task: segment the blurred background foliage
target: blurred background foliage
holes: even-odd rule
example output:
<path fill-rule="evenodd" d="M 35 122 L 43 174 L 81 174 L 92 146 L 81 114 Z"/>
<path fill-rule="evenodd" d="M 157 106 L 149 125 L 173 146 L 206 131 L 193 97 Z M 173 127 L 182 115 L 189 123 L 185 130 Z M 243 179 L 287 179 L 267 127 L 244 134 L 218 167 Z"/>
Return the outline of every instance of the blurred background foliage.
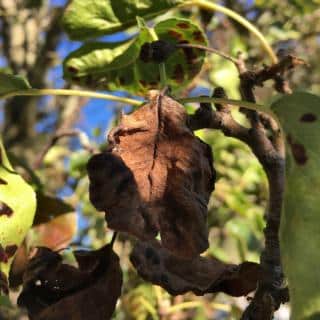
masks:
<path fill-rule="evenodd" d="M 105 223 L 104 214 L 95 210 L 88 200 L 88 181 L 85 168 L 86 163 L 92 152 L 104 149 L 106 133 L 117 121 L 121 107 L 114 103 L 75 97 L 55 97 L 41 98 L 21 97 L 2 102 L 0 116 L 3 136 L 10 156 L 16 168 L 38 191 L 38 197 L 43 200 L 37 214 L 40 219 L 32 229 L 21 248 L 13 268 L 13 279 L 18 281 L 28 248 L 37 245 L 46 245 L 56 250 L 63 248 L 67 259 L 71 259 L 70 248 L 98 248 L 111 239 L 112 233 Z M 237 263 L 245 260 L 258 261 L 263 244 L 264 213 L 268 194 L 266 179 L 263 170 L 246 145 L 212 130 L 200 130 L 197 135 L 212 146 L 218 179 L 209 204 L 210 247 L 204 255 L 213 255 L 225 261 Z M 67 54 L 78 47 L 79 43 L 67 39 L 60 26 L 59 21 L 67 1 L 46 1 L 0 0 L 1 27 L 0 36 L 1 53 L 0 60 L 2 71 L 26 75 L 34 87 L 44 87 L 71 88 L 62 79 L 62 61 Z M 220 3 L 244 16 L 260 29 L 275 50 L 284 50 L 306 60 L 310 66 L 296 70 L 290 77 L 293 89 L 303 89 L 320 94 L 320 2 L 316 0 L 237 0 L 225 0 Z M 137 275 L 128 258 L 132 245 L 131 239 L 124 235 L 120 235 L 115 245 L 115 251 L 119 254 L 124 275 L 123 293 L 113 319 L 155 320 L 204 319 L 238 319 L 247 302 L 244 298 L 231 298 L 223 294 L 198 297 L 192 294 L 172 297 L 161 288 L 144 282 Z M 212 47 L 233 55 L 242 50 L 251 68 L 256 68 L 267 62 L 265 54 L 258 41 L 241 26 L 225 16 L 193 8 L 188 10 L 172 11 L 166 15 L 187 17 L 200 24 L 207 34 Z M 202 71 L 184 94 L 193 95 L 210 94 L 215 86 L 224 86 L 230 98 L 239 98 L 237 73 L 233 65 L 219 57 L 211 55 L 207 59 Z M 0 320 L 27 319 L 24 311 L 16 308 L 15 301 L 20 287 L 10 295 L 10 299 L 0 297 Z M 55 132 L 76 128 L 74 133 L 61 138 L 52 146 L 42 162 L 38 163 L 39 156 L 54 137 Z M 269 103 L 273 98 L 272 86 L 255 90 L 260 103 Z M 129 34 L 121 33 L 104 37 L 107 42 L 129 38 Z M 288 308 L 283 306 L 276 314 L 276 319 L 288 319 Z M 196 106 L 189 106 L 188 110 L 192 113 Z M 130 112 L 130 106 L 126 106 L 124 112 Z M 237 118 L 242 122 L 241 114 L 237 113 Z M 127 94 L 118 91 L 119 96 Z"/>

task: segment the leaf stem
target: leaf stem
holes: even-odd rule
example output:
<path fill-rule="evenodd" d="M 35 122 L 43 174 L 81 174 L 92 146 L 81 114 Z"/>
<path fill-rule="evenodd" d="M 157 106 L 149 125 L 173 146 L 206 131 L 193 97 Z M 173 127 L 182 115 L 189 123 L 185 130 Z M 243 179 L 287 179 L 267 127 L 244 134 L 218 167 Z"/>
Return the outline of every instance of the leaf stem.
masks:
<path fill-rule="evenodd" d="M 165 88 L 167 84 L 167 80 L 165 64 L 164 62 L 159 64 L 159 68 L 160 80 L 161 88 Z M 148 28 L 148 29 L 153 40 L 154 41 L 160 40 L 159 39 L 154 29 L 155 28 Z"/>
<path fill-rule="evenodd" d="M 64 96 L 78 96 L 91 98 L 95 98 L 107 100 L 114 101 L 135 106 L 139 106 L 144 102 L 135 99 L 123 97 L 116 96 L 114 95 L 89 91 L 80 90 L 64 89 L 28 89 L 24 90 L 18 90 L 4 95 L 0 98 L 8 98 L 16 96 L 43 96 L 47 95 Z"/>
<path fill-rule="evenodd" d="M 194 48 L 210 52 L 218 55 L 221 57 L 230 61 L 236 65 L 238 64 L 238 60 L 216 49 L 208 47 L 202 45 L 192 44 L 188 44 L 182 43 L 184 44 L 177 44 L 176 47 L 179 48 Z"/>
<path fill-rule="evenodd" d="M 17 96 L 44 96 L 48 95 L 63 96 L 78 96 L 90 98 L 94 98 L 113 101 L 119 102 L 125 104 L 136 106 L 140 106 L 146 101 L 140 101 L 135 99 L 117 96 L 109 94 L 93 92 L 93 91 L 76 90 L 68 89 L 27 89 L 25 90 L 18 90 L 7 94 L 2 96 L 3 99 L 12 97 Z M 266 106 L 245 101 L 238 100 L 217 98 L 207 97 L 191 97 L 187 98 L 177 99 L 181 104 L 188 103 L 196 103 L 205 102 L 212 103 L 229 104 L 233 105 L 247 108 L 253 110 L 264 112 L 270 115 L 274 118 L 277 119 L 270 108 Z"/>
<path fill-rule="evenodd" d="M 267 113 L 273 117 L 275 117 L 275 116 L 269 107 L 263 105 L 257 104 L 251 102 L 238 100 L 230 99 L 219 98 L 207 97 L 188 97 L 190 98 L 185 98 L 179 99 L 177 100 L 181 103 L 192 103 L 199 102 L 197 103 L 205 102 L 210 103 L 229 104 L 247 108 L 248 109 Z"/>
<path fill-rule="evenodd" d="M 166 72 L 165 63 L 160 63 L 159 66 L 160 80 L 161 88 L 165 88 L 166 86 L 167 81 Z"/>
<path fill-rule="evenodd" d="M 264 36 L 256 27 L 243 17 L 237 13 L 227 8 L 216 3 L 211 2 L 208 0 L 192 0 L 184 2 L 179 6 L 181 7 L 191 6 L 193 5 L 212 11 L 217 11 L 222 13 L 228 16 L 236 21 L 247 29 L 255 35 L 260 41 L 263 47 L 270 57 L 272 63 L 277 63 L 278 61 L 277 57 L 269 44 Z"/>

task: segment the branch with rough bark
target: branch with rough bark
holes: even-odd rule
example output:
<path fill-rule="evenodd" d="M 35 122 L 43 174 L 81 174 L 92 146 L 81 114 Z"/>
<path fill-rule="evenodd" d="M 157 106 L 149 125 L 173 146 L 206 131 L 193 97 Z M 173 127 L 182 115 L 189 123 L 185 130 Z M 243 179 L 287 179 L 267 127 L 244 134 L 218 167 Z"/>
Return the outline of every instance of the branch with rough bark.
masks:
<path fill-rule="evenodd" d="M 250 110 L 240 109 L 248 118 L 251 124 L 251 129 L 246 128 L 235 121 L 230 112 L 230 107 L 226 105 L 216 105 L 216 111 L 212 109 L 210 104 L 203 103 L 193 116 L 189 117 L 189 125 L 194 130 L 205 128 L 220 129 L 226 136 L 236 138 L 247 144 L 260 162 L 266 173 L 269 186 L 269 198 L 268 207 L 266 212 L 265 247 L 261 255 L 260 263 L 263 270 L 263 275 L 253 298 L 242 316 L 242 320 L 268 320 L 272 319 L 274 312 L 279 308 L 281 303 L 289 302 L 288 290 L 284 285 L 284 276 L 282 271 L 279 238 L 279 230 L 285 182 L 285 150 L 283 137 L 276 121 L 266 114 Z M 262 86 L 265 81 L 274 80 L 276 90 L 282 93 L 291 93 L 290 87 L 284 77 L 287 71 L 301 64 L 305 64 L 303 60 L 290 56 L 284 56 L 276 65 L 266 66 L 257 71 L 248 71 L 240 55 L 235 63 L 239 72 L 241 99 L 255 103 L 254 86 Z M 212 97 L 226 98 L 223 88 L 216 88 Z"/>

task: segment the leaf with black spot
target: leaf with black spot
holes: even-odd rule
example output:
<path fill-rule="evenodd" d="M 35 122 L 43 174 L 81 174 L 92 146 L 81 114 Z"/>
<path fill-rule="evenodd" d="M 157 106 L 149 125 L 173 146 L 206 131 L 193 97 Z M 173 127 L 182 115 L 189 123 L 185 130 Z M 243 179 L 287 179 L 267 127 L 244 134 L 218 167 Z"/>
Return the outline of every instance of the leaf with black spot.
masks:
<path fill-rule="evenodd" d="M 5 293 L 7 292 L 3 283 L 8 278 L 9 270 L 18 247 L 19 247 L 32 224 L 35 212 L 36 204 L 36 198 L 33 190 L 23 179 L 19 174 L 14 171 L 7 157 L 4 147 L 0 137 L 0 152 L 1 156 L 0 175 L 0 179 L 2 183 L 0 183 L 0 259 L 1 285 L 0 294 L 1 296 L 1 291 Z"/>
<path fill-rule="evenodd" d="M 320 97 L 312 94 L 301 92 L 297 92 L 290 95 L 286 95 L 274 102 L 271 108 L 278 118 L 281 124 L 286 138 L 287 156 L 286 184 L 283 214 L 281 218 L 281 255 L 285 273 L 288 279 L 293 320 L 310 319 L 320 312 L 320 275 L 317 271 L 319 267 L 320 255 L 319 249 L 320 239 L 320 210 L 320 199 L 319 195 L 320 183 Z"/>
<path fill-rule="evenodd" d="M 138 19 L 140 32 L 136 38 L 125 42 L 112 43 L 96 42 L 89 42 L 70 54 L 64 61 L 64 78 L 79 85 L 96 89 L 103 89 L 116 90 L 123 89 L 134 94 L 145 94 L 149 89 L 159 88 L 160 84 L 159 63 L 165 60 L 165 65 L 167 77 L 167 84 L 175 91 L 181 90 L 190 83 L 195 76 L 199 73 L 204 62 L 205 52 L 199 49 L 187 48 L 175 50 L 175 45 L 181 43 L 207 45 L 206 36 L 198 26 L 185 19 L 170 18 L 155 25 L 154 30 L 160 40 L 156 42 L 142 19 Z"/>

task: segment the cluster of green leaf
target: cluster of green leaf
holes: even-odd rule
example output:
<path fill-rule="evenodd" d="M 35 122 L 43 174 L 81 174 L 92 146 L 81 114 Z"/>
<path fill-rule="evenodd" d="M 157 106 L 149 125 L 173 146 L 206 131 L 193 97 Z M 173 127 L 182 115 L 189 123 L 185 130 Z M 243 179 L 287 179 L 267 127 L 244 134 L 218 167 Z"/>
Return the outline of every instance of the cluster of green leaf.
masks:
<path fill-rule="evenodd" d="M 138 2 L 121 3 L 121 7 L 127 7 L 125 11 L 118 9 L 116 2 L 106 3 L 100 8 L 101 4 L 97 2 L 92 3 L 90 10 L 83 6 L 83 2 L 73 1 L 67 10 L 64 17 L 64 24 L 69 37 L 81 40 L 95 39 L 99 35 L 107 35 L 116 31 L 121 31 L 138 23 L 139 29 L 138 35 L 127 41 L 113 42 L 107 42 L 87 41 L 77 50 L 68 55 L 64 62 L 64 78 L 80 85 L 89 87 L 114 90 L 124 90 L 133 94 L 144 94 L 150 89 L 159 87 L 159 66 L 153 62 L 146 63 L 141 60 L 139 56 L 141 48 L 144 43 L 159 39 L 167 41 L 174 45 L 182 42 L 195 44 L 206 45 L 206 39 L 200 28 L 188 20 L 173 18 L 162 21 L 156 24 L 152 28 L 148 28 L 142 17 L 150 18 L 180 2 L 158 1 L 156 5 L 148 2 L 144 5 Z M 204 51 L 192 50 L 187 56 L 183 50 L 178 50 L 165 62 L 168 84 L 174 90 L 186 86 L 201 69 L 204 58 Z M 106 13 L 100 17 L 96 12 Z M 95 19 L 84 19 L 88 15 Z"/>

